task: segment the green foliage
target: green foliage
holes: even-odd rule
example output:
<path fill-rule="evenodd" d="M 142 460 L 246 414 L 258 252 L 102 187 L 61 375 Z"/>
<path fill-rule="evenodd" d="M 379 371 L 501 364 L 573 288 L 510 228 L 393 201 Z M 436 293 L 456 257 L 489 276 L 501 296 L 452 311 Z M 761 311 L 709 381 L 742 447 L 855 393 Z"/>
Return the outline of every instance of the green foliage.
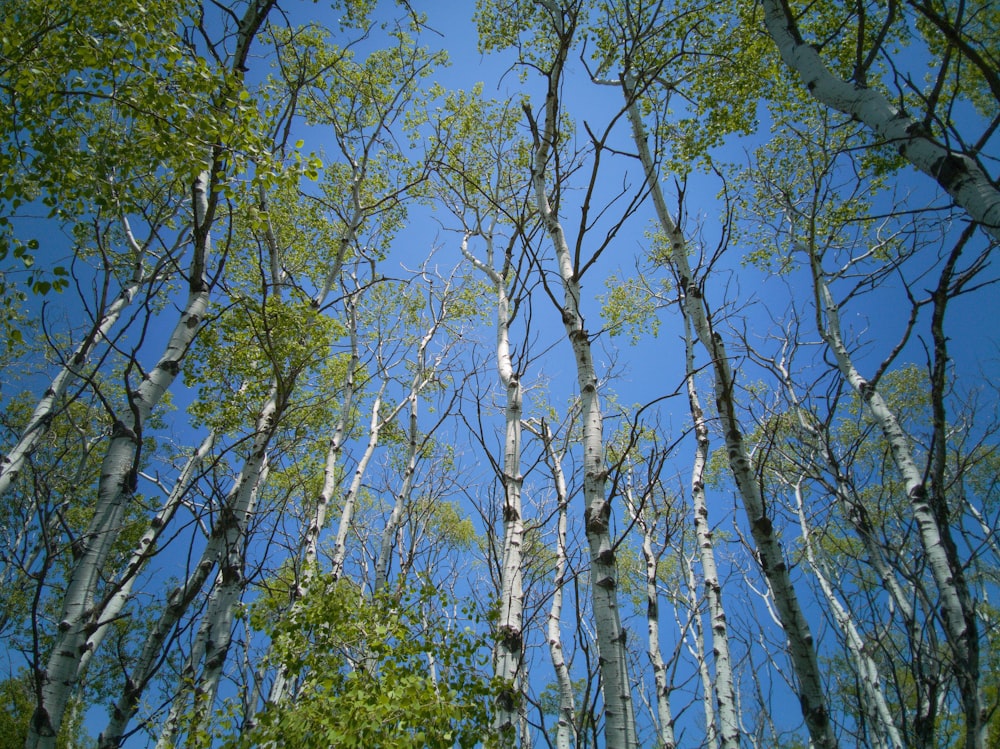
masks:
<path fill-rule="evenodd" d="M 433 113 L 434 131 L 429 143 L 437 164 L 435 179 L 441 182 L 445 201 L 453 210 L 472 213 L 478 218 L 494 213 L 511 217 L 519 215 L 530 169 L 530 145 L 522 130 L 523 112 L 511 101 L 500 101 L 483 99 L 483 84 L 477 84 L 471 91 L 443 92 L 443 100 Z"/>
<path fill-rule="evenodd" d="M 610 274 L 605 281 L 608 292 L 598 297 L 601 307 L 601 314 L 612 336 L 628 335 L 631 345 L 636 345 L 646 335 L 657 337 L 661 323 L 656 313 L 658 301 L 641 278 L 628 277 L 621 279 L 615 274 Z"/>
<path fill-rule="evenodd" d="M 451 602 L 429 583 L 394 591 L 384 590 L 368 598 L 349 582 L 319 578 L 292 615 L 281 620 L 272 634 L 275 656 L 288 667 L 298 689 L 290 703 L 269 706 L 260 717 L 259 726 L 233 746 L 259 746 L 269 741 L 303 747 L 438 747 L 446 749 L 479 745 L 488 733 L 491 686 L 483 671 L 487 661 L 485 635 L 472 629 L 477 621 L 470 610 L 463 610 L 464 621 L 450 619 L 444 614 Z"/>
<path fill-rule="evenodd" d="M 534 0 L 477 0 L 474 18 L 478 28 L 479 48 L 480 52 L 494 52 L 516 47 L 523 63 L 546 70 L 550 67 L 559 43 L 558 37 L 553 28 L 552 18 L 543 4 Z M 552 5 L 572 9 L 565 15 L 572 15 L 579 7 L 589 5 L 581 2 L 565 3 L 557 2 Z"/>
<path fill-rule="evenodd" d="M 23 749 L 27 740 L 29 722 L 35 707 L 35 698 L 33 682 L 29 672 L 24 671 L 0 682 L 0 749 Z M 69 717 L 64 723 L 56 739 L 56 749 L 70 749 L 74 747 L 86 746 L 90 741 L 83 723 L 84 716 L 80 704 L 76 701 L 67 712 Z"/>
<path fill-rule="evenodd" d="M 316 310 L 307 302 L 289 303 L 274 295 L 261 300 L 241 296 L 209 326 L 204 330 L 191 357 L 191 366 L 185 370 L 185 380 L 190 385 L 199 385 L 200 397 L 188 408 L 198 422 L 224 432 L 235 430 L 252 421 L 256 416 L 272 383 L 278 383 L 279 395 L 289 396 L 293 391 L 295 382 L 303 373 L 339 361 L 327 359 L 333 342 L 343 332 L 340 323 Z M 346 362 L 340 361 L 341 371 Z"/>

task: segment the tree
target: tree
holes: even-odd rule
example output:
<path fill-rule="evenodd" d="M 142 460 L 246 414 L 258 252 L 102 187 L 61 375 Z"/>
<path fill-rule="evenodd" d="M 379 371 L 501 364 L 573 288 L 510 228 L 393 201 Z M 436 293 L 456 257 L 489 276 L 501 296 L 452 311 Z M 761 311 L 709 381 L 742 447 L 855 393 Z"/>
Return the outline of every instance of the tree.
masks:
<path fill-rule="evenodd" d="M 0 365 L 0 546 L 5 594 L 0 610 L 12 737 L 31 748 L 80 741 L 82 715 L 102 746 L 558 746 L 992 746 L 999 713 L 995 668 L 1000 505 L 994 358 L 998 66 L 991 40 L 997 11 L 982 0 L 733 5 L 647 0 L 481 0 L 476 6 L 347 0 L 328 6 L 256 0 L 10 1 L 0 23 Z"/>
<path fill-rule="evenodd" d="M 259 716 L 257 727 L 234 746 L 292 743 L 305 747 L 346 746 L 369 747 L 470 747 L 480 745 L 487 731 L 487 706 L 490 693 L 489 679 L 483 673 L 482 640 L 469 625 L 475 621 L 450 620 L 446 614 L 448 600 L 428 582 L 379 590 L 371 600 L 345 580 L 314 580 L 313 591 L 291 617 L 281 621 L 273 634 L 279 655 L 288 665 L 290 678 L 297 683 L 294 703 L 273 705 Z"/>

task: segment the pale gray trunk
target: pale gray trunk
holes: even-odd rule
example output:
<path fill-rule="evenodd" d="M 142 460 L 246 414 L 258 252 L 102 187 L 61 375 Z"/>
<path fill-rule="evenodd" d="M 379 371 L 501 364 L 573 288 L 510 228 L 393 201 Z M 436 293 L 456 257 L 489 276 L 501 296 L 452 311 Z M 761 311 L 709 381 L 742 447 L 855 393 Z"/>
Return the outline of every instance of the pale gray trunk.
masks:
<path fill-rule="evenodd" d="M 891 102 L 879 91 L 841 79 L 828 70 L 816 49 L 802 38 L 786 0 L 763 0 L 765 25 L 785 64 L 798 75 L 812 96 L 824 105 L 851 116 L 871 129 L 879 141 L 891 144 L 915 167 L 931 177 L 977 222 L 995 239 L 1000 239 L 1000 189 L 973 159 L 931 138 L 922 123 Z"/>
<path fill-rule="evenodd" d="M 633 520 L 642 532 L 642 552 L 644 563 L 644 578 L 646 593 L 647 654 L 653 669 L 656 701 L 656 714 L 658 746 L 662 749 L 672 749 L 676 746 L 670 702 L 671 685 L 668 676 L 668 667 L 663 657 L 660 646 L 659 599 L 657 573 L 658 560 L 653 548 L 653 535 L 656 529 L 656 524 L 647 522 L 644 509 L 645 502 L 636 503 L 631 487 L 627 487 L 623 496 Z"/>
<path fill-rule="evenodd" d="M 80 539 L 80 553 L 76 556 L 66 589 L 58 629 L 41 685 L 41 701 L 31 722 L 26 746 L 30 749 L 51 749 L 60 728 L 66 704 L 77 686 L 80 663 L 90 628 L 94 625 L 94 601 L 108 555 L 121 530 L 126 500 L 135 490 L 139 467 L 136 463 L 146 421 L 176 377 L 208 307 L 210 290 L 202 274 L 210 247 L 208 223 L 210 181 L 208 173 L 202 173 L 193 185 L 194 241 L 189 296 L 158 363 L 129 394 L 130 409 L 125 421 L 116 420 L 101 470 L 94 513 L 86 532 Z"/>
<path fill-rule="evenodd" d="M 632 95 L 633 82 L 623 78 L 622 89 L 626 99 L 627 113 L 659 221 L 669 244 L 670 259 L 679 280 L 685 312 L 699 340 L 710 356 L 715 377 L 715 397 L 731 469 L 745 510 L 762 568 L 773 594 L 780 620 L 788 641 L 789 651 L 797 679 L 801 710 L 812 741 L 818 749 L 832 749 L 837 746 L 811 632 L 800 605 L 775 531 L 769 518 L 737 418 L 734 397 L 735 382 L 723 340 L 718 331 L 713 330 L 698 280 L 694 278 L 687 256 L 687 243 L 668 210 L 648 144 L 637 101 Z"/>
<path fill-rule="evenodd" d="M 531 167 L 531 181 L 539 217 L 554 249 L 563 290 L 561 317 L 574 354 L 580 399 L 583 459 L 582 463 L 585 527 L 589 545 L 590 581 L 604 705 L 604 736 L 607 746 L 631 749 L 637 745 L 633 702 L 629 677 L 625 632 L 622 626 L 617 597 L 618 579 L 614 544 L 610 534 L 612 506 L 606 491 L 607 469 L 605 462 L 602 416 L 589 332 L 584 329 L 580 306 L 580 281 L 562 225 L 548 199 L 546 177 L 548 162 L 556 143 L 560 117 L 558 92 L 569 47 L 567 39 L 562 39 L 548 79 L 543 127 L 540 133 L 526 106 L 533 130 L 534 150 Z M 557 33 L 564 36 L 562 14 L 554 2 L 543 0 L 557 24 Z"/>
<path fill-rule="evenodd" d="M 697 591 L 698 586 L 693 567 L 692 560 L 683 554 L 678 554 L 679 562 L 683 568 L 689 593 L 690 626 L 692 633 L 688 650 L 696 662 L 702 685 L 702 700 L 706 729 L 705 746 L 709 749 L 717 749 L 719 745 L 719 731 L 717 725 L 715 705 L 715 693 L 711 671 L 705 649 L 705 639 Z"/>
<path fill-rule="evenodd" d="M 111 623 L 116 621 L 130 598 L 135 581 L 155 550 L 156 544 L 181 504 L 214 446 L 216 433 L 211 432 L 188 460 L 163 506 L 150 522 L 149 526 L 137 544 L 116 585 L 116 590 L 99 609 L 93 618 L 101 623 L 89 637 L 86 644 L 86 650 L 81 659 L 78 678 L 82 679 L 92 657 L 101 644 Z"/>
<path fill-rule="evenodd" d="M 851 616 L 834 592 L 824 565 L 820 564 L 816 558 L 803 502 L 800 479 L 794 487 L 803 541 L 808 561 L 826 599 L 833 617 L 843 636 L 865 695 L 864 707 L 869 713 L 869 721 L 878 740 L 877 749 L 904 749 L 902 740 L 882 691 L 881 680 L 877 665 L 867 653 L 865 643 L 857 629 Z"/>
<path fill-rule="evenodd" d="M 589 335 L 584 328 L 579 308 L 580 286 L 573 264 L 571 250 L 566 240 L 561 223 L 551 210 L 546 192 L 545 171 L 548 147 L 553 135 L 549 132 L 536 149 L 533 171 L 534 192 L 539 212 L 555 249 L 564 291 L 562 318 L 575 358 L 581 406 L 585 524 L 590 553 L 590 579 L 601 670 L 605 720 L 605 740 L 608 746 L 630 749 L 636 745 L 631 687 L 627 669 L 627 652 L 617 599 L 617 568 L 613 541 L 610 534 L 611 504 L 606 494 L 607 471 L 604 462 L 603 421 Z M 555 113 L 545 121 L 547 130 L 555 129 Z"/>
<path fill-rule="evenodd" d="M 834 300 L 815 255 L 809 254 L 814 287 L 817 328 L 834 357 L 843 378 L 860 397 L 882 432 L 891 453 L 893 461 L 903 480 L 911 510 L 916 521 L 926 561 L 935 582 L 940 600 L 941 619 L 954 662 L 954 670 L 966 700 L 974 703 L 974 720 L 978 720 L 978 726 L 967 733 L 967 745 L 970 749 L 982 747 L 986 740 L 985 710 L 978 684 L 978 645 L 975 633 L 975 616 L 967 590 L 961 586 L 949 560 L 937 519 L 931 506 L 924 475 L 917 465 L 910 444 L 894 413 L 876 387 L 859 374 L 841 334 L 839 308 Z"/>
<path fill-rule="evenodd" d="M 244 548 L 247 526 L 267 474 L 267 449 L 280 423 L 285 402 L 279 399 L 278 388 L 273 386 L 257 420 L 253 444 L 233 487 L 224 501 L 224 508 L 233 508 L 232 513 L 223 508 L 212 531 L 212 540 L 219 539 L 214 564 L 218 564 L 217 582 L 212 592 L 185 666 L 178 680 L 178 692 L 161 732 L 157 748 L 170 747 L 179 728 L 180 718 L 188 704 L 188 690 L 192 684 L 195 688 L 195 727 L 205 729 L 212 709 L 222 667 L 226 658 L 231 638 L 234 607 L 244 588 Z M 197 673 L 204 660 L 200 679 Z"/>
<path fill-rule="evenodd" d="M 567 563 L 566 540 L 568 493 L 561 462 L 562 454 L 555 449 L 554 439 L 546 422 L 542 421 L 538 433 L 544 445 L 546 458 L 553 476 L 558 512 L 556 542 L 556 559 L 551 603 L 547 619 L 547 634 L 550 656 L 558 685 L 559 705 L 555 741 L 556 749 L 568 749 L 577 744 L 575 730 L 575 701 L 572 684 L 562 645 L 561 630 L 561 615 Z"/>
<path fill-rule="evenodd" d="M 156 279 L 156 273 L 150 278 L 146 278 L 143 273 L 145 250 L 134 237 L 127 220 L 123 220 L 125 235 L 135 256 L 134 270 L 129 283 L 106 309 L 85 338 L 68 358 L 43 395 L 21 433 L 20 439 L 0 460 L 0 497 L 8 491 L 28 456 L 32 454 L 38 443 L 47 432 L 58 405 L 70 384 L 77 379 L 93 351 L 107 336 L 143 285 Z"/>
<path fill-rule="evenodd" d="M 711 635 L 715 674 L 713 682 L 715 696 L 718 702 L 719 732 L 722 749 L 738 749 L 740 742 L 740 731 L 728 634 L 728 626 L 722 599 L 722 590 L 715 559 L 713 535 L 710 523 L 704 479 L 704 472 L 709 456 L 709 432 L 695 383 L 694 353 L 690 322 L 685 315 L 685 328 L 687 387 L 689 407 L 694 427 L 696 447 L 691 480 L 695 532 L 711 626 Z"/>
<path fill-rule="evenodd" d="M 495 269 L 493 238 L 488 232 L 484 237 L 487 254 L 485 264 L 468 251 L 468 234 L 462 239 L 462 254 L 491 281 L 497 300 L 496 344 L 498 376 L 506 392 L 503 473 L 504 503 L 502 514 L 504 529 L 501 569 L 500 618 L 498 622 L 494 661 L 494 676 L 504 685 L 495 703 L 494 725 L 502 743 L 513 744 L 516 724 L 522 703 L 523 608 L 524 598 L 522 575 L 522 550 L 524 532 L 521 497 L 522 479 L 520 467 L 521 457 L 521 434 L 522 390 L 519 375 L 514 372 L 510 348 L 510 303 L 503 274 Z"/>

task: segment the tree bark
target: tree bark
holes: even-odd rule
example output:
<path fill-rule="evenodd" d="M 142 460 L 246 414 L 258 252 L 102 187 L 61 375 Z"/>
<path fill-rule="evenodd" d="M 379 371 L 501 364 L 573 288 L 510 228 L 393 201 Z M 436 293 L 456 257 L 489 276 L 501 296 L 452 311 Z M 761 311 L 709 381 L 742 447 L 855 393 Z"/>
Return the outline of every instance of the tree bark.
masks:
<path fill-rule="evenodd" d="M 552 473 L 556 494 L 558 513 L 556 541 L 556 557 L 551 604 L 547 618 L 547 634 L 550 656 L 558 685 L 559 703 L 555 742 L 556 749 L 567 749 L 578 743 L 575 728 L 575 701 L 572 683 L 562 647 L 561 628 L 561 617 L 567 562 L 566 539 L 568 494 L 561 461 L 561 454 L 556 451 L 553 436 L 546 422 L 542 420 L 538 434 L 543 442 L 547 462 Z"/>
<path fill-rule="evenodd" d="M 129 394 L 130 414 L 127 421 L 116 421 L 102 465 L 94 513 L 86 533 L 80 540 L 80 552 L 76 556 L 66 589 L 58 630 L 45 671 L 41 676 L 41 700 L 31 721 L 27 749 L 51 749 L 59 732 L 65 707 L 79 680 L 79 667 L 94 612 L 94 601 L 108 555 L 121 530 L 126 498 L 135 490 L 138 472 L 137 462 L 145 423 L 176 377 L 208 307 L 210 288 L 202 275 L 211 246 L 208 226 L 213 198 L 209 196 L 211 182 L 207 171 L 199 176 L 193 186 L 194 242 L 188 299 L 158 363 Z"/>
<path fill-rule="evenodd" d="M 917 465 L 907 438 L 895 415 L 875 385 L 866 380 L 856 368 L 841 334 L 839 309 L 825 280 L 817 257 L 810 253 L 810 266 L 813 280 L 818 332 L 830 350 L 844 379 L 859 396 L 878 425 L 890 450 L 893 462 L 902 477 L 911 509 L 918 528 L 922 547 L 940 597 L 941 619 L 954 662 L 954 672 L 963 696 L 969 725 L 966 736 L 967 749 L 982 749 L 986 739 L 986 715 L 979 687 L 979 650 L 977 625 L 970 594 L 961 569 L 955 569 L 949 555 L 923 474 Z"/>
<path fill-rule="evenodd" d="M 732 473 L 742 500 L 763 571 L 773 592 L 781 623 L 788 640 L 789 651 L 797 679 L 801 709 L 810 737 L 818 749 L 833 749 L 838 745 L 831 721 L 811 631 L 800 606 L 783 553 L 754 473 L 737 416 L 734 395 L 735 382 L 722 336 L 712 326 L 708 309 L 687 258 L 687 243 L 667 208 L 646 136 L 638 105 L 626 73 L 621 82 L 629 119 L 659 221 L 669 244 L 671 262 L 679 279 L 685 313 L 711 360 L 715 379 L 715 398 Z"/>
<path fill-rule="evenodd" d="M 973 159 L 931 138 L 921 123 L 893 104 L 878 91 L 840 79 L 828 70 L 817 51 L 803 39 L 786 0 L 762 0 L 766 28 L 786 65 L 797 74 L 812 96 L 822 104 L 854 117 L 871 129 L 880 141 L 893 144 L 912 165 L 934 179 L 974 221 L 978 222 L 995 240 L 1000 238 L 1000 189 Z"/>
<path fill-rule="evenodd" d="M 486 243 L 486 262 L 479 260 L 468 249 L 468 232 L 462 241 L 462 253 L 492 284 L 497 301 L 496 324 L 496 353 L 499 379 L 506 392 L 504 449 L 502 483 L 504 491 L 504 505 L 502 511 L 504 531 L 501 567 L 500 617 L 497 627 L 496 651 L 494 658 L 494 675 L 503 685 L 496 701 L 495 728 L 502 745 L 514 745 L 522 687 L 523 615 L 522 549 L 524 532 L 521 498 L 521 421 L 523 396 L 519 374 L 514 371 L 510 347 L 511 310 L 503 274 L 494 267 L 493 237 L 489 233 L 483 236 Z"/>
<path fill-rule="evenodd" d="M 709 456 L 709 433 L 695 384 L 694 354 L 690 322 L 685 316 L 685 330 L 687 386 L 689 406 L 694 426 L 696 445 L 691 481 L 695 531 L 710 620 L 715 674 L 713 685 L 718 704 L 719 734 L 722 749 L 739 749 L 740 734 L 728 633 L 728 625 L 722 600 L 722 589 L 718 574 L 704 482 L 704 472 Z"/>
<path fill-rule="evenodd" d="M 559 114 L 554 87 L 559 85 L 561 64 L 550 76 L 543 134 L 537 134 L 532 171 L 532 180 L 538 212 L 555 250 L 564 293 L 561 310 L 564 327 L 574 354 L 580 396 L 583 451 L 583 477 L 586 531 L 590 554 L 590 580 L 601 669 L 605 718 L 605 740 L 608 746 L 630 749 L 636 746 L 633 704 L 627 666 L 626 636 L 622 624 L 617 599 L 617 568 L 614 543 L 610 537 L 611 503 L 606 494 L 607 472 L 604 459 L 603 422 L 589 333 L 584 329 L 580 308 L 580 283 L 573 264 L 572 254 L 559 219 L 551 209 L 546 190 L 546 168 L 550 150 L 554 142 Z"/>

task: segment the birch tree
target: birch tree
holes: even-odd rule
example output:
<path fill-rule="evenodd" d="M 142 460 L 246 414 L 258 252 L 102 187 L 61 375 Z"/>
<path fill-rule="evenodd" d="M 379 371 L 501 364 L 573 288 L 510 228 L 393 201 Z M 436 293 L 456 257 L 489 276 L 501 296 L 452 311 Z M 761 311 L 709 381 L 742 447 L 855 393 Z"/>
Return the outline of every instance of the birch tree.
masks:
<path fill-rule="evenodd" d="M 769 0 L 763 3 L 763 23 L 786 65 L 819 103 L 860 120 L 873 134 L 878 144 L 888 144 L 915 168 L 932 178 L 967 215 L 995 239 L 1000 238 L 1000 191 L 979 150 L 990 143 L 996 123 L 995 114 L 1000 95 L 997 57 L 988 40 L 996 21 L 996 10 L 987 3 L 960 4 L 954 8 L 923 2 L 909 2 L 884 9 L 860 5 L 834 35 L 815 47 L 808 40 L 810 33 L 803 34 L 802 25 L 815 25 L 816 29 L 835 28 L 840 10 L 831 7 L 813 8 L 801 18 L 786 0 Z M 918 86 L 904 68 L 905 62 L 889 51 L 896 40 L 926 49 L 933 72 L 931 86 Z M 979 116 L 958 119 L 950 114 L 959 105 L 971 105 Z M 825 61 L 821 52 L 837 49 L 834 40 L 846 42 Z"/>
<path fill-rule="evenodd" d="M 498 695 L 495 722 L 501 742 L 513 746 L 519 713 L 524 711 L 523 697 L 526 675 L 521 668 L 524 648 L 524 593 L 522 552 L 525 523 L 522 506 L 522 425 L 524 404 L 523 365 L 527 352 L 516 359 L 511 329 L 522 305 L 528 303 L 523 256 L 514 255 L 518 245 L 525 241 L 530 209 L 523 196 L 524 175 L 527 164 L 527 143 L 517 137 L 520 114 L 510 104 L 483 100 L 481 85 L 471 92 L 449 95 L 435 135 L 442 157 L 436 171 L 441 199 L 461 223 L 461 254 L 484 279 L 496 300 L 495 359 L 499 382 L 505 393 L 502 459 L 493 460 L 503 492 L 502 520 L 504 529 L 500 559 L 499 610 L 494 676 L 507 686 Z"/>
<path fill-rule="evenodd" d="M 571 50 L 582 7 L 576 3 L 563 6 L 554 2 L 543 4 L 534 16 L 546 24 L 547 44 L 551 45 L 553 57 L 542 63 L 546 90 L 540 123 L 530 108 L 525 107 L 534 140 L 531 173 L 532 188 L 538 214 L 555 252 L 564 297 L 559 306 L 568 339 L 573 348 L 581 403 L 585 516 L 591 563 L 591 591 L 601 666 L 606 741 L 614 746 L 631 747 L 637 745 L 623 630 L 617 600 L 617 574 L 614 542 L 610 535 L 611 505 L 606 492 L 607 471 L 604 458 L 603 423 L 589 333 L 585 330 L 581 307 L 580 282 L 587 269 L 609 245 L 614 235 L 613 229 L 585 261 L 581 255 L 588 218 L 588 203 L 584 203 L 576 249 L 569 244 L 559 213 L 560 203 L 550 200 L 550 190 L 559 195 L 561 177 L 559 173 L 560 125 L 561 109 L 559 95 L 564 67 Z M 595 143 L 598 154 L 593 166 L 592 179 L 596 179 L 602 142 Z"/>
<path fill-rule="evenodd" d="M 223 3 L 9 0 L 0 21 L 0 430 L 0 558 L 4 566 L 0 629 L 10 665 L 1 686 L 32 746 L 59 746 L 108 706 L 98 745 L 341 746 L 768 746 L 988 747 L 998 724 L 997 637 L 998 391 L 990 380 L 995 305 L 997 61 L 988 36 L 1000 18 L 983 0 L 796 5 L 792 0 L 726 7 L 631 0 L 482 0 L 466 9 L 361 0 L 327 6 L 238 0 Z M 466 56 L 477 24 L 481 61 Z"/>
<path fill-rule="evenodd" d="M 979 689 L 980 638 L 972 595 L 952 532 L 952 515 L 944 490 L 942 453 L 924 469 L 896 414 L 878 390 L 879 380 L 894 364 L 917 323 L 919 308 L 931 303 L 932 370 L 937 375 L 932 385 L 934 441 L 945 439 L 944 371 L 941 367 L 944 311 L 951 294 L 958 295 L 979 272 L 981 261 L 974 259 L 958 272 L 956 267 L 972 235 L 971 229 L 961 234 L 941 265 L 940 278 L 930 300 L 921 301 L 906 286 L 911 304 L 909 316 L 902 322 L 902 335 L 870 377 L 863 377 L 841 321 L 846 302 L 860 293 L 861 287 L 850 283 L 870 268 L 866 281 L 893 271 L 904 275 L 922 254 L 927 245 L 905 243 L 901 237 L 918 231 L 910 219 L 890 216 L 879 223 L 864 216 L 882 182 L 878 175 L 852 186 L 851 209 L 863 212 L 852 220 L 837 186 L 839 160 L 852 160 L 840 144 L 850 136 L 850 129 L 836 135 L 823 119 L 800 134 L 809 157 L 802 168 L 778 180 L 784 191 L 784 236 L 788 236 L 808 267 L 813 290 L 813 312 L 816 330 L 829 351 L 844 382 L 862 399 L 879 429 L 901 479 L 918 532 L 920 548 L 940 598 L 941 624 L 952 656 L 967 723 L 967 746 L 979 746 L 984 739 L 985 717 Z M 849 220 L 855 227 L 841 236 L 823 232 L 833 225 L 845 226 Z M 846 297 L 840 302 L 834 296 L 834 286 L 846 289 Z"/>

